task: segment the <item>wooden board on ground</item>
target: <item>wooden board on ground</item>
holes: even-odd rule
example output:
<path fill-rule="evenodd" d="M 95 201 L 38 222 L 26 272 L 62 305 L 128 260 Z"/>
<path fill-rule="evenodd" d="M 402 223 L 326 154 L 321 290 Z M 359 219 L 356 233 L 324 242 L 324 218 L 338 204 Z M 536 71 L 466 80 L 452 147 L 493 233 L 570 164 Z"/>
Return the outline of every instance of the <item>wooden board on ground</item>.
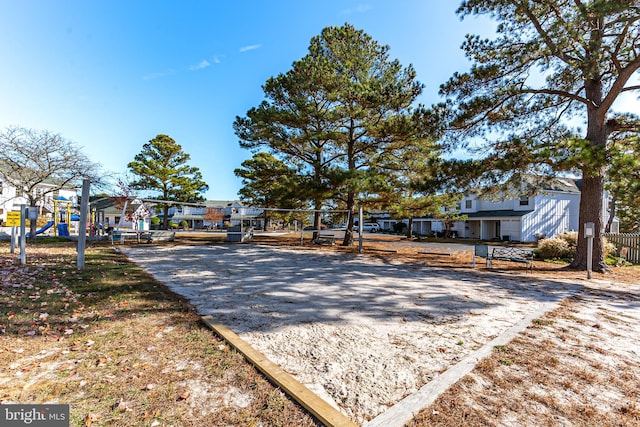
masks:
<path fill-rule="evenodd" d="M 315 394 L 276 364 L 272 362 L 264 355 L 252 347 L 231 330 L 224 326 L 215 322 L 212 316 L 203 316 L 202 319 L 205 324 L 242 354 L 251 363 L 286 393 L 328 427 L 356 427 L 355 423 Z"/>

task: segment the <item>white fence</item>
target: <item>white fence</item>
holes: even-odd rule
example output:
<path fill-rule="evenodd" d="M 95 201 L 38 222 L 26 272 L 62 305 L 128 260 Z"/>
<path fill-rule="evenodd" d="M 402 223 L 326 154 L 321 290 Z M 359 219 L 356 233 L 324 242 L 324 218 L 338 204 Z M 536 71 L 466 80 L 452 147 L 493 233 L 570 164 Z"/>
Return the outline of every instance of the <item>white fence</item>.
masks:
<path fill-rule="evenodd" d="M 604 236 L 608 241 L 616 246 L 618 250 L 618 255 L 621 255 L 622 248 L 627 248 L 627 253 L 626 257 L 629 262 L 636 264 L 640 264 L 640 234 L 622 233 L 605 233 Z"/>

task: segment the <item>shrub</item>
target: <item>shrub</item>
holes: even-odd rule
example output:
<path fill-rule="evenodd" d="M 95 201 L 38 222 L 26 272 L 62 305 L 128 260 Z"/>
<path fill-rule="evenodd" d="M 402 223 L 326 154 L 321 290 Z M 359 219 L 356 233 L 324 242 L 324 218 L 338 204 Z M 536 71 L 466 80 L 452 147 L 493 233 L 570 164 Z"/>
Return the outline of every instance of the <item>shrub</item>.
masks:
<path fill-rule="evenodd" d="M 181 228 L 185 229 L 188 228 L 188 222 L 185 220 L 181 220 L 179 224 L 180 228 Z"/>
<path fill-rule="evenodd" d="M 150 224 L 156 226 L 160 225 L 161 223 L 161 219 L 157 216 L 152 216 L 150 219 Z"/>
<path fill-rule="evenodd" d="M 572 256 L 575 252 L 575 247 L 572 252 L 569 244 L 566 240 L 556 237 L 553 238 L 545 239 L 538 241 L 538 246 L 535 252 L 539 258 L 543 259 L 566 258 Z"/>
<path fill-rule="evenodd" d="M 169 221 L 168 224 L 168 228 L 171 229 L 176 229 L 178 228 L 178 224 L 173 221 Z"/>
<path fill-rule="evenodd" d="M 575 256 L 577 246 L 578 232 L 567 232 L 556 235 L 555 237 L 548 239 L 543 239 L 538 242 L 538 247 L 536 251 L 537 256 L 542 259 L 567 258 L 574 258 Z M 603 238 L 604 258 L 616 255 L 616 248 L 617 247 Z"/>
<path fill-rule="evenodd" d="M 570 232 L 566 232 L 558 234 L 553 237 L 559 239 L 566 241 L 570 249 L 575 252 L 576 246 L 577 248 L 578 232 L 576 231 L 572 231 Z"/>

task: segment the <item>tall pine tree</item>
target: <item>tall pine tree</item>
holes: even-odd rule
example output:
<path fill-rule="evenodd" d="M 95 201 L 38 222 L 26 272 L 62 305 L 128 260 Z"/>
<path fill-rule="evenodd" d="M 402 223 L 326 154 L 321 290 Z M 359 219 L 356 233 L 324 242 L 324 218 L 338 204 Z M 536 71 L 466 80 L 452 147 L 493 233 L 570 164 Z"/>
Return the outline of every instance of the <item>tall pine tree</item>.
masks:
<path fill-rule="evenodd" d="M 310 41 L 309 54 L 294 63 L 292 70 L 268 81 L 264 88 L 267 99 L 259 107 L 249 110 L 245 118 L 236 118 L 235 129 L 243 147 L 253 149 L 265 147 L 289 164 L 296 165 L 301 172 L 308 173 L 310 185 L 300 197 L 310 197 L 316 210 L 328 202 L 339 203 L 350 212 L 344 244 L 350 245 L 353 238 L 353 218 L 357 201 L 362 203 L 366 194 L 387 191 L 382 172 L 388 165 L 390 152 L 401 150 L 403 144 L 413 144 L 419 141 L 411 133 L 417 127 L 400 125 L 413 117 L 412 106 L 424 86 L 416 80 L 415 70 L 410 66 L 403 68 L 398 61 L 389 59 L 389 47 L 380 45 L 364 32 L 346 23 L 343 27 L 328 27 Z"/>
<path fill-rule="evenodd" d="M 475 136 L 489 143 L 480 147 L 487 155 L 485 178 L 497 172 L 518 180 L 524 173 L 544 175 L 559 172 L 576 171 L 582 175 L 582 186 L 577 254 L 572 266 L 579 269 L 587 269 L 587 241 L 583 236 L 585 222 L 595 223 L 596 235 L 594 241 L 594 271 L 606 271 L 601 233 L 604 227 L 604 206 L 603 193 L 612 135 L 626 126 L 612 110 L 613 103 L 625 92 L 639 92 L 640 86 L 634 83 L 640 67 L 640 5 L 637 0 L 544 0 L 532 1 L 510 0 L 464 0 L 458 10 L 459 16 L 486 15 L 499 22 L 495 39 L 481 39 L 476 36 L 468 36 L 462 47 L 472 64 L 470 72 L 455 75 L 440 89 L 451 109 L 451 126 L 458 131 L 453 137 L 460 141 Z M 570 120 L 577 117 L 584 120 L 586 132 L 572 127 Z"/>
<path fill-rule="evenodd" d="M 155 138 L 144 144 L 141 152 L 135 156 L 134 160 L 127 165 L 129 170 L 138 178 L 129 184 L 131 188 L 155 193 L 157 199 L 172 202 L 196 202 L 204 200 L 202 193 L 208 190 L 208 185 L 202 180 L 202 175 L 197 167 L 190 166 L 186 163 L 190 160 L 190 155 L 184 152 L 181 146 L 168 135 L 159 134 Z M 163 203 L 163 228 L 168 228 L 168 215 L 169 203 Z"/>

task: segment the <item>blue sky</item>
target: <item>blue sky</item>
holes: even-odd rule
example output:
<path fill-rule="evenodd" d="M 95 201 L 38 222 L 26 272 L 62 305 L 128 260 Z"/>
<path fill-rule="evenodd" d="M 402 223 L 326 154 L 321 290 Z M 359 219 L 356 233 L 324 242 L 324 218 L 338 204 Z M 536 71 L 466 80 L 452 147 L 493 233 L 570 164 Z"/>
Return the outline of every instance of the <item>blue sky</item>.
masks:
<path fill-rule="evenodd" d="M 238 1 L 137 1 L 3 0 L 0 4 L 0 119 L 0 128 L 12 125 L 54 131 L 79 144 L 94 162 L 101 163 L 107 175 L 124 174 L 127 165 L 149 140 L 162 133 L 173 137 L 191 157 L 190 164 L 199 168 L 210 189 L 205 195 L 208 199 L 236 199 L 241 184 L 232 171 L 252 154 L 240 148 L 232 127 L 235 116 L 241 116 L 265 99 L 261 87 L 269 77 L 288 71 L 293 63 L 307 53 L 310 39 L 328 26 L 341 26 L 347 21 L 390 48 L 390 55 L 405 66 L 412 64 L 426 87 L 420 102 L 428 105 L 438 101 L 437 88 L 456 71 L 466 71 L 469 65 L 459 48 L 466 33 L 488 33 L 492 27 L 491 22 L 474 19 L 459 20 L 455 13 L 458 1 L 413 0 L 353 2 L 328 0 Z"/>

